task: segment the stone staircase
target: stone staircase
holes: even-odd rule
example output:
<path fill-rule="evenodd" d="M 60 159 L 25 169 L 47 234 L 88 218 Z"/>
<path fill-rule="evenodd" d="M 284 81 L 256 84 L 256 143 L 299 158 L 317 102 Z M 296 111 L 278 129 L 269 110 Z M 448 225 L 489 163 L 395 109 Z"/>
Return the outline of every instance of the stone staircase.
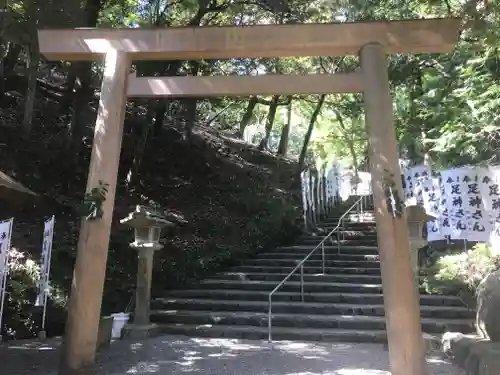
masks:
<path fill-rule="evenodd" d="M 375 223 L 371 222 L 348 222 L 345 226 L 339 255 L 336 241 L 332 241 L 326 248 L 326 274 L 322 274 L 321 251 L 317 251 L 305 264 L 304 273 L 305 302 L 301 302 L 300 285 L 300 272 L 296 273 L 273 297 L 273 340 L 336 341 L 361 342 L 385 342 L 386 338 L 381 279 L 376 243 Z M 260 253 L 255 258 L 242 261 L 240 265 L 202 281 L 190 289 L 170 291 L 167 296 L 153 300 L 151 307 L 151 320 L 159 325 L 159 330 L 163 333 L 193 336 L 263 339 L 268 338 L 268 293 L 321 241 L 322 237 L 304 233 L 294 246 L 281 247 L 271 252 Z M 474 312 L 466 308 L 458 297 L 421 294 L 420 300 L 423 331 L 430 334 L 440 334 L 446 331 L 469 332 L 473 330 Z M 327 220 L 321 224 L 329 232 L 337 223 L 336 219 Z"/>

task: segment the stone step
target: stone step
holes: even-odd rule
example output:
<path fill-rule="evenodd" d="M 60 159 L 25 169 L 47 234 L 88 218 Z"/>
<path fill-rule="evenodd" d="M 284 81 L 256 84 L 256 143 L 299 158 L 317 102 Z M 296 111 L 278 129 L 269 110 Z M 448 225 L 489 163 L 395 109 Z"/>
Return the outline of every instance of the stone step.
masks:
<path fill-rule="evenodd" d="M 359 217 L 363 218 L 364 217 L 368 218 L 370 216 L 374 216 L 374 212 L 370 210 L 363 210 L 363 216 L 359 213 L 351 211 L 350 213 L 345 214 L 345 211 L 340 214 L 336 214 L 328 216 L 326 216 L 322 218 L 322 222 L 337 222 L 342 216 L 345 221 L 349 220 L 357 222 Z M 371 220 L 371 222 L 375 222 L 375 220 Z"/>
<path fill-rule="evenodd" d="M 269 291 L 264 290 L 214 289 L 197 289 L 175 290 L 169 292 L 166 298 L 177 298 L 196 299 L 200 298 L 207 299 L 241 301 L 268 301 Z M 311 293 L 306 290 L 304 296 L 306 302 L 329 303 L 364 304 L 370 305 L 371 304 L 379 305 L 383 304 L 383 295 L 380 293 L 359 293 L 321 292 Z M 458 297 L 452 296 L 428 295 L 420 295 L 420 304 L 424 306 L 444 306 L 463 307 L 463 303 Z M 274 294 L 272 298 L 276 302 L 280 301 L 285 302 L 293 301 L 300 302 L 301 298 L 300 292 L 296 291 L 279 291 Z"/>
<path fill-rule="evenodd" d="M 231 268 L 231 272 L 255 273 L 259 272 L 268 273 L 283 273 L 287 274 L 291 272 L 294 267 L 284 267 L 262 266 L 239 266 Z M 380 275 L 380 267 L 372 268 L 359 268 L 353 267 L 349 268 L 345 267 L 325 267 L 326 274 L 337 274 L 360 275 L 368 274 L 369 275 Z M 304 267 L 304 274 L 318 274 L 322 272 L 321 266 L 317 267 L 310 267 L 306 264 Z"/>
<path fill-rule="evenodd" d="M 155 310 L 151 315 L 152 323 L 215 325 L 221 324 L 226 325 L 260 326 L 267 327 L 268 323 L 268 313 L 237 311 L 200 311 L 178 310 Z M 379 316 L 357 316 L 302 314 L 273 313 L 272 322 L 274 327 L 322 328 L 333 329 L 376 330 L 384 330 L 386 326 L 385 317 Z M 471 319 L 453 319 L 421 318 L 422 330 L 427 333 L 436 334 L 443 333 L 447 331 L 469 333 L 473 331 L 473 323 Z"/>
<path fill-rule="evenodd" d="M 243 261 L 242 261 L 240 265 L 245 266 L 297 266 L 297 260 L 293 259 L 248 259 Z M 375 268 L 379 267 L 379 261 L 341 260 L 328 260 L 325 262 L 325 266 L 330 267 L 338 267 Z M 314 267 L 321 267 L 322 265 L 320 260 L 310 260 L 307 262 L 307 266 Z"/>
<path fill-rule="evenodd" d="M 371 246 L 376 246 L 377 242 L 377 238 L 370 238 L 366 237 L 368 238 L 352 239 L 341 240 L 337 242 L 339 242 L 341 246 L 362 246 L 366 245 Z M 295 246 L 300 246 L 302 245 L 306 246 L 317 245 L 322 241 L 323 237 L 303 237 L 305 238 L 300 238 L 295 241 Z M 331 246 L 337 246 L 336 235 L 331 239 L 327 239 L 326 243 Z"/>
<path fill-rule="evenodd" d="M 321 259 L 323 251 L 321 248 L 309 247 L 311 248 L 283 249 L 263 252 L 256 254 L 254 259 L 296 259 L 298 255 L 302 259 L 311 254 L 312 259 L 316 259 L 313 257 L 320 257 L 316 260 Z M 357 260 L 361 261 L 370 260 L 378 260 L 378 250 L 368 250 L 352 252 L 348 249 L 340 249 L 340 254 L 336 248 L 335 249 L 327 248 L 325 246 L 324 253 L 326 258 L 333 260 Z"/>
<path fill-rule="evenodd" d="M 340 239 L 348 239 L 367 238 L 376 239 L 376 231 L 374 227 L 372 230 L 368 229 L 360 230 L 357 228 L 348 228 L 340 231 Z M 329 234 L 335 228 L 331 227 L 326 227 L 322 229 L 325 231 L 317 235 L 321 235 L 323 237 Z M 336 231 L 330 237 L 337 237 Z"/>
<path fill-rule="evenodd" d="M 362 275 L 357 274 L 353 275 L 345 274 L 317 274 L 313 275 L 309 274 L 304 274 L 304 282 L 325 282 L 340 283 L 363 284 L 367 283 L 372 284 L 382 284 L 381 276 L 377 275 Z M 220 280 L 260 281 L 270 281 L 278 283 L 285 279 L 288 274 L 282 273 L 265 273 L 261 272 L 255 273 L 229 272 L 224 272 L 213 277 Z M 289 281 L 300 281 L 300 272 L 298 271 L 290 277 Z"/>
<path fill-rule="evenodd" d="M 300 290 L 300 270 L 296 271 L 272 297 L 273 340 L 376 342 L 386 342 L 384 307 L 375 222 L 346 222 L 341 234 L 340 252 L 335 232 L 325 243 L 325 275 L 322 271 L 322 251 L 319 247 L 304 264 L 304 302 Z M 325 230 L 302 234 L 292 246 L 285 246 L 257 254 L 254 258 L 242 260 L 239 265 L 200 282 L 191 289 L 169 291 L 165 297 L 151 301 L 151 320 L 159 325 L 159 331 L 168 334 L 181 334 L 196 337 L 214 337 L 267 339 L 269 294 L 323 239 L 338 224 L 338 218 L 327 218 L 319 225 Z M 421 294 L 420 298 L 421 320 L 423 331 L 433 335 L 449 331 L 473 332 L 474 312 L 467 309 L 458 297 Z"/>
<path fill-rule="evenodd" d="M 151 307 L 153 315 L 155 310 L 196 310 L 219 311 L 228 311 L 267 312 L 269 307 L 268 301 L 245 301 L 202 299 L 163 298 L 152 301 Z M 342 315 L 353 315 L 384 316 L 384 305 L 329 303 L 295 302 L 287 301 L 285 302 L 277 301 L 272 303 L 272 312 L 278 313 L 313 314 Z M 465 307 L 447 306 L 421 306 L 421 316 L 426 317 L 456 319 L 473 319 L 475 315 L 474 311 L 470 310 Z"/>
<path fill-rule="evenodd" d="M 306 282 L 304 285 L 304 291 L 307 293 L 321 292 L 356 293 L 382 293 L 382 284 L 363 284 L 343 283 L 321 282 Z M 237 280 L 205 279 L 199 283 L 199 288 L 220 289 L 258 290 L 272 291 L 278 283 L 274 281 L 259 281 Z M 300 282 L 294 281 L 287 281 L 280 289 L 280 291 L 300 291 Z"/>
<path fill-rule="evenodd" d="M 272 332 L 272 339 L 276 341 L 285 340 L 307 341 L 316 342 L 355 342 L 378 343 L 385 343 L 387 339 L 385 330 L 371 331 L 342 330 L 336 329 L 323 329 L 279 327 L 273 327 Z M 214 325 L 180 324 L 160 324 L 159 329 L 160 333 L 175 335 L 182 335 L 192 337 L 217 337 L 256 340 L 268 340 L 268 331 L 267 327 L 246 326 Z"/>
<path fill-rule="evenodd" d="M 351 230 L 346 231 L 340 231 L 340 238 L 344 240 L 369 239 L 377 240 L 376 231 L 367 231 Z M 319 233 L 303 233 L 297 238 L 302 239 L 317 239 L 317 238 L 321 239 L 328 235 L 330 231 L 327 231 Z M 336 239 L 337 235 L 335 231 L 330 237 L 332 237 L 332 239 Z"/>
<path fill-rule="evenodd" d="M 340 240 L 340 244 L 343 244 L 347 246 L 377 246 L 377 238 L 373 236 L 365 236 L 357 234 L 352 235 L 347 233 L 345 236 L 339 236 Z M 302 235 L 297 238 L 294 243 L 295 246 L 305 243 L 309 244 L 313 243 L 317 244 L 323 240 L 326 237 L 324 236 Z M 330 245 L 337 245 L 337 236 L 334 234 L 325 240 L 325 242 L 329 242 Z"/>
<path fill-rule="evenodd" d="M 340 250 L 336 245 L 328 244 L 324 244 L 325 253 L 336 254 L 340 252 L 340 254 L 357 254 L 361 255 L 366 254 L 378 254 L 378 247 L 373 245 L 371 246 L 366 246 L 358 245 L 354 246 L 346 245 L 340 246 Z M 306 255 L 316 248 L 321 249 L 316 245 L 292 245 L 290 246 L 282 246 L 271 252 L 274 253 L 300 253 Z"/>
<path fill-rule="evenodd" d="M 335 261 L 339 260 L 352 261 L 378 261 L 379 257 L 377 253 L 371 254 L 354 254 L 344 253 L 338 254 L 329 252 L 325 250 L 325 261 Z M 265 259 L 266 260 L 280 259 L 295 260 L 300 261 L 304 259 L 310 252 L 303 253 L 293 252 L 277 252 L 265 253 L 259 253 L 253 260 Z M 322 261 L 322 253 L 321 249 L 317 249 L 308 259 L 307 262 L 312 261 Z"/>
<path fill-rule="evenodd" d="M 343 221 L 345 222 L 339 227 L 344 229 L 367 230 L 376 230 L 376 223 L 372 221 L 359 222 L 353 221 Z M 338 220 L 326 220 L 317 224 L 318 227 L 328 230 L 332 230 L 338 226 Z"/>

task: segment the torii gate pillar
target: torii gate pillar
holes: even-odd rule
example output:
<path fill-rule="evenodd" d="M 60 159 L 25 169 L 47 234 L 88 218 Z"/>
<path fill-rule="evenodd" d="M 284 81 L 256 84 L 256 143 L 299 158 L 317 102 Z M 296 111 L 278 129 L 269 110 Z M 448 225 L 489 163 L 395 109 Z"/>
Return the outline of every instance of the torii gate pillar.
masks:
<path fill-rule="evenodd" d="M 408 229 L 404 208 L 401 216 L 394 215 L 388 206 L 385 185 L 388 179 L 394 182 L 393 195 L 401 194 L 402 190 L 401 174 L 398 159 L 397 143 L 392 110 L 392 101 L 389 88 L 388 68 L 386 52 L 382 45 L 374 43 L 363 47 L 360 52 L 360 63 L 364 81 L 364 94 L 366 122 L 369 139 L 369 152 L 372 187 L 382 279 L 391 371 L 392 375 L 423 375 L 427 373 L 424 355 L 423 340 L 420 323 L 420 313 L 419 300 L 410 261 L 410 249 Z"/>
<path fill-rule="evenodd" d="M 75 374 L 94 363 L 104 282 L 109 242 L 113 213 L 118 170 L 122 140 L 123 124 L 127 94 L 127 83 L 131 61 L 126 53 L 111 48 L 106 55 L 104 71 L 97 117 L 95 127 L 94 139 L 87 185 L 87 192 L 103 183 L 107 184 L 106 199 L 103 204 L 103 217 L 99 220 L 82 220 L 77 248 L 77 253 L 69 301 L 65 335 L 59 374 Z"/>

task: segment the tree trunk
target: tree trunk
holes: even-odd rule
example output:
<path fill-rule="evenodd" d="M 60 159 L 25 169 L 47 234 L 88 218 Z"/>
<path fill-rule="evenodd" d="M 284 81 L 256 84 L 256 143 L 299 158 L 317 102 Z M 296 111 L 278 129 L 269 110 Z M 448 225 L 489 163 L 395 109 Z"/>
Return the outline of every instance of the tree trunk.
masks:
<path fill-rule="evenodd" d="M 22 46 L 18 44 L 10 43 L 6 54 L 4 58 L 3 57 L 4 77 L 7 77 L 6 78 L 11 75 L 19 59 L 19 56 L 22 50 Z"/>
<path fill-rule="evenodd" d="M 4 46 L 4 42 L 1 38 L 0 41 L 0 100 L 4 95 L 6 90 L 5 89 L 5 84 L 4 79 L 5 81 L 4 66 L 4 56 L 5 50 L 9 47 L 5 45 Z M 1 27 L 0 30 L 1 32 Z"/>
<path fill-rule="evenodd" d="M 156 109 L 157 101 L 154 99 L 148 99 L 147 105 L 147 109 L 145 117 L 145 120 L 146 124 L 150 124 L 150 126 L 153 122 L 154 117 Z"/>
<path fill-rule="evenodd" d="M 154 135 L 159 136 L 163 128 L 164 122 L 165 114 L 170 105 L 170 101 L 166 99 L 160 99 L 157 105 L 155 114 L 154 129 Z M 177 60 L 168 62 L 168 67 L 164 68 L 164 72 L 166 76 L 176 76 L 183 62 L 184 61 L 180 61 Z"/>
<path fill-rule="evenodd" d="M 308 129 L 305 135 L 303 144 L 299 158 L 297 172 L 296 176 L 299 182 L 300 180 L 300 175 L 303 169 L 305 161 L 307 151 L 310 140 L 314 127 L 315 123 L 325 101 L 326 95 L 322 94 L 320 97 L 318 102 L 312 114 L 309 124 Z"/>
<path fill-rule="evenodd" d="M 423 93 L 423 86 L 420 69 L 416 75 L 413 87 L 410 87 L 409 97 L 410 105 L 410 113 L 409 120 L 411 123 L 409 128 L 411 133 L 411 139 L 408 148 L 408 157 L 414 165 L 419 164 L 424 161 L 425 149 L 425 145 L 423 150 L 418 143 L 423 144 L 424 129 L 425 125 L 423 124 L 418 112 L 418 99 L 422 97 Z"/>
<path fill-rule="evenodd" d="M 0 98 L 3 96 L 6 90 L 5 87 L 5 81 L 11 76 L 18 61 L 20 54 L 22 50 L 22 46 L 11 42 L 6 47 L 6 51 L 5 55 L 1 53 L 0 70 Z"/>
<path fill-rule="evenodd" d="M 355 148 L 354 140 L 352 134 L 349 134 L 349 130 L 345 126 L 342 116 L 339 112 L 335 111 L 336 117 L 340 127 L 341 127 L 343 134 L 343 138 L 347 141 L 347 146 L 351 155 L 354 172 L 354 177 L 356 185 L 355 194 L 357 194 L 358 186 L 359 181 L 360 183 L 359 174 L 359 165 L 356 153 Z"/>
<path fill-rule="evenodd" d="M 68 145 L 74 153 L 76 160 L 81 150 L 82 145 L 82 141 L 85 131 L 86 119 L 91 124 L 94 120 L 93 116 L 91 119 L 87 118 L 86 113 L 93 94 L 93 89 L 91 86 L 91 80 L 92 76 L 91 69 L 91 62 L 83 61 L 74 63 L 77 72 L 76 89 L 74 95 L 74 100 L 72 118 L 70 131 L 71 133 L 71 139 Z"/>
<path fill-rule="evenodd" d="M 271 134 L 273 127 L 279 99 L 280 95 L 276 95 L 272 97 L 266 122 L 265 132 L 265 136 L 264 137 L 261 141 L 259 145 L 259 150 L 263 150 L 268 147 L 268 145 Z"/>
<path fill-rule="evenodd" d="M 147 113 L 146 111 L 145 121 L 139 130 L 139 135 L 134 151 L 132 169 L 129 173 L 128 178 L 128 183 L 130 187 L 138 184 L 140 171 L 143 158 L 149 134 L 152 127 L 152 123 L 156 106 L 156 100 L 150 99 L 148 104 Z"/>
<path fill-rule="evenodd" d="M 288 148 L 290 130 L 291 128 L 292 106 L 292 101 L 290 97 L 290 99 L 287 108 L 287 120 L 284 126 L 283 127 L 277 152 L 278 155 L 282 156 L 286 156 Z"/>
<path fill-rule="evenodd" d="M 225 112 L 231 107 L 234 106 L 235 103 L 231 103 L 227 105 L 214 115 L 206 121 L 205 126 L 208 127 L 212 126 L 213 123 Z"/>
<path fill-rule="evenodd" d="M 22 131 L 24 136 L 27 137 L 30 135 L 32 128 L 34 108 L 36 93 L 37 82 L 38 74 L 38 66 L 40 58 L 37 40 L 35 39 L 28 48 L 28 84 L 25 97 L 24 112 L 23 120 L 22 125 Z"/>
<path fill-rule="evenodd" d="M 76 84 L 76 89 L 73 95 L 74 101 L 71 128 L 71 140 L 68 144 L 74 153 L 75 160 L 77 160 L 80 152 L 86 123 L 84 114 L 92 98 L 93 91 L 92 84 L 92 64 L 90 61 L 74 62 L 75 73 L 67 75 L 69 80 L 76 76 L 75 86 Z M 105 2 L 101 0 L 86 0 L 84 11 L 85 23 L 84 27 L 96 27 L 100 11 Z M 68 86 L 71 87 L 74 83 L 68 81 Z M 92 118 L 91 123 L 96 121 Z"/>
<path fill-rule="evenodd" d="M 187 98 L 189 99 L 184 99 L 183 104 L 185 111 L 185 126 L 184 139 L 189 142 L 191 141 L 193 128 L 196 122 L 197 114 L 196 112 L 197 108 L 197 104 L 198 98 Z"/>
<path fill-rule="evenodd" d="M 252 117 L 253 113 L 254 110 L 258 102 L 258 98 L 255 96 L 253 96 L 249 99 L 247 107 L 243 116 L 240 122 L 239 129 L 237 132 L 237 136 L 243 139 L 245 130 L 249 123 Z"/>
<path fill-rule="evenodd" d="M 198 98 L 188 98 L 183 100 L 186 115 L 185 116 L 185 120 L 186 120 L 185 124 L 184 139 L 190 142 L 192 136 L 192 132 L 196 122 L 197 115 L 196 111 L 197 107 Z M 200 63 L 197 61 L 190 61 L 189 64 L 190 68 L 189 69 L 191 76 L 197 76 L 199 72 L 200 68 Z"/>
<path fill-rule="evenodd" d="M 169 101 L 166 99 L 160 99 L 157 103 L 155 111 L 154 128 L 154 136 L 156 137 L 160 135 L 162 131 L 164 123 L 165 114 L 169 105 Z"/>
<path fill-rule="evenodd" d="M 60 102 L 60 111 L 62 114 L 66 114 L 70 108 L 74 93 L 77 75 L 77 65 L 74 63 L 72 63 L 69 69 L 66 81 L 66 85 L 67 85 L 62 98 Z"/>

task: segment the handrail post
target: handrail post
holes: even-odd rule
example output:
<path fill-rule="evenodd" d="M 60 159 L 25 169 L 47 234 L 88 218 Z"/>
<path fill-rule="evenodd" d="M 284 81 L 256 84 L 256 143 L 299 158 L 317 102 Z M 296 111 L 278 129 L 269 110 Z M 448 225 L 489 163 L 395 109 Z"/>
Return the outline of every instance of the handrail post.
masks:
<path fill-rule="evenodd" d="M 337 251 L 339 255 L 340 253 L 340 232 L 337 228 Z"/>
<path fill-rule="evenodd" d="M 300 269 L 300 273 L 301 295 L 301 301 L 304 302 L 304 268 L 303 264 L 301 264 Z"/>
<path fill-rule="evenodd" d="M 272 294 L 269 295 L 269 299 L 268 318 L 268 341 L 271 342 L 272 342 Z"/>
<path fill-rule="evenodd" d="M 323 241 L 322 246 L 322 273 L 325 274 L 325 246 Z"/>

